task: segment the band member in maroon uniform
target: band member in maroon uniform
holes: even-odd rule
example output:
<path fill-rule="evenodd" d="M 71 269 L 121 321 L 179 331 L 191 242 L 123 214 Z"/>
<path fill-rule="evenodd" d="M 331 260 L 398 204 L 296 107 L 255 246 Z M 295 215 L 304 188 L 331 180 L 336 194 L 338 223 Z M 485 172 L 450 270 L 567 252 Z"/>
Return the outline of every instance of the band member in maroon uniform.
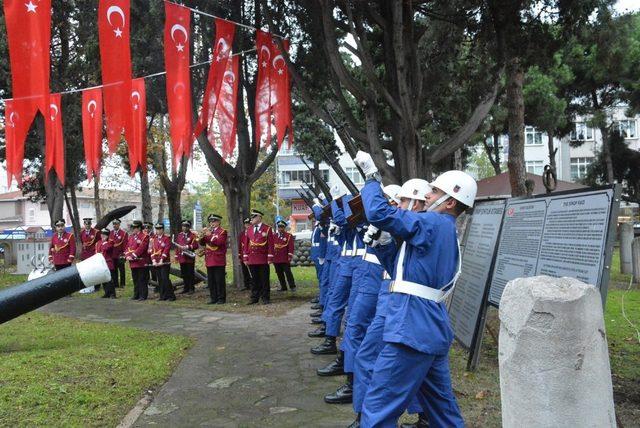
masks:
<path fill-rule="evenodd" d="M 146 255 L 148 248 L 148 237 L 142 231 L 142 222 L 138 220 L 134 220 L 131 225 L 132 232 L 128 240 L 127 247 L 125 251 L 125 258 L 129 261 L 134 287 L 134 295 L 132 300 L 146 300 L 148 296 L 148 284 L 145 277 Z"/>
<path fill-rule="evenodd" d="M 251 217 L 251 225 L 247 230 L 243 246 L 243 254 L 244 262 L 248 265 L 253 281 L 253 285 L 250 302 L 247 304 L 256 304 L 261 297 L 263 304 L 270 304 L 270 272 L 269 263 L 271 263 L 273 258 L 273 239 L 271 227 L 262 223 L 263 213 L 257 210 L 252 210 Z"/>
<path fill-rule="evenodd" d="M 251 221 L 250 218 L 245 218 L 243 222 L 244 223 L 244 227 L 243 231 L 239 234 L 238 239 L 238 249 L 240 262 L 242 269 L 244 281 L 244 290 L 251 290 L 253 286 L 253 281 L 249 270 L 247 265 L 245 264 L 243 256 L 244 252 L 244 241 L 246 236 L 246 232 L 251 225 Z"/>
<path fill-rule="evenodd" d="M 154 238 L 154 224 L 150 222 L 143 222 L 143 232 L 149 239 L 149 243 L 148 245 L 149 249 L 146 254 L 146 266 L 145 273 L 147 284 L 151 278 L 156 282 L 157 280 L 155 276 L 155 271 L 151 267 L 151 256 L 150 258 L 151 252 L 152 242 Z"/>
<path fill-rule="evenodd" d="M 209 228 L 205 229 L 199 244 L 204 246 L 205 261 L 207 268 L 208 285 L 210 293 L 210 300 L 207 304 L 222 304 L 226 303 L 226 280 L 225 275 L 227 244 L 227 231 L 220 226 L 222 216 L 215 214 L 208 215 Z"/>
<path fill-rule="evenodd" d="M 170 258 L 171 238 L 164 233 L 164 223 L 157 223 L 155 226 L 155 233 L 151 240 L 151 253 L 150 255 L 152 268 L 155 273 L 158 283 L 159 300 L 175 301 L 176 299 L 171 281 L 169 276 L 171 263 Z"/>
<path fill-rule="evenodd" d="M 75 238 L 73 234 L 65 231 L 65 221 L 61 219 L 55 222 L 55 232 L 52 238 L 49 251 L 49 260 L 54 266 L 56 271 L 62 269 L 71 265 L 75 258 L 76 247 L 75 244 Z"/>
<path fill-rule="evenodd" d="M 277 231 L 273 234 L 274 250 L 273 264 L 280 283 L 280 291 L 287 291 L 287 282 L 291 291 L 296 291 L 296 286 L 290 265 L 294 252 L 294 237 L 285 230 L 287 223 L 281 220 L 277 224 Z"/>
<path fill-rule="evenodd" d="M 95 253 L 103 255 L 105 259 L 111 275 L 111 281 L 107 283 L 103 284 L 104 292 L 103 298 L 116 298 L 115 282 L 117 279 L 117 274 L 115 268 L 114 260 L 112 256 L 114 246 L 112 241 L 109 240 L 110 232 L 107 228 L 103 228 L 100 234 L 100 238 L 95 245 Z"/>
<path fill-rule="evenodd" d="M 114 246 L 112 253 L 112 255 L 116 272 L 116 279 L 113 286 L 124 288 L 126 280 L 125 273 L 125 257 L 124 252 L 125 252 L 129 237 L 128 233 L 120 228 L 121 220 L 116 218 L 112 223 L 113 228 L 108 239 L 113 242 Z"/>
<path fill-rule="evenodd" d="M 84 227 L 80 234 L 81 244 L 82 242 L 82 248 L 80 258 L 81 260 L 85 260 L 95 254 L 95 247 L 96 243 L 100 240 L 100 231 L 92 226 L 92 218 L 83 218 Z"/>
<path fill-rule="evenodd" d="M 177 236 L 175 241 L 176 247 L 176 260 L 180 265 L 181 274 L 184 281 L 184 287 L 182 293 L 183 294 L 187 293 L 192 295 L 195 290 L 195 250 L 198 249 L 198 244 L 197 235 L 191 231 L 191 222 L 187 220 L 183 220 L 182 225 L 182 231 Z"/>

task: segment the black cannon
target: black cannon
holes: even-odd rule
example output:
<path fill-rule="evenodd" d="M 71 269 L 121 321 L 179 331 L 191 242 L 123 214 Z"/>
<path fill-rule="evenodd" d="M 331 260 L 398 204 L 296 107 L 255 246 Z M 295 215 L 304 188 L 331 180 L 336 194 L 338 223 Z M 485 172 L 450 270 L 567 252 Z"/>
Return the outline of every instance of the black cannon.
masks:
<path fill-rule="evenodd" d="M 106 262 L 102 254 L 97 254 L 87 259 L 69 267 L 0 291 L 0 323 L 3 323 L 87 287 L 110 281 L 110 273 Z"/>

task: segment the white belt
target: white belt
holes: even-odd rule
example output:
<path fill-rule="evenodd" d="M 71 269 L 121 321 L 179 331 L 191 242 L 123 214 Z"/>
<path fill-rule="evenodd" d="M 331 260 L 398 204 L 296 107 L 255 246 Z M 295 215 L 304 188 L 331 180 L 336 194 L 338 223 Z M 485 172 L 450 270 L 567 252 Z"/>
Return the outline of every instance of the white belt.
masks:
<path fill-rule="evenodd" d="M 363 257 L 363 260 L 374 264 L 380 265 L 380 262 L 376 255 L 371 253 L 366 253 L 366 251 Z"/>
<path fill-rule="evenodd" d="M 320 243 L 312 243 L 312 247 L 319 247 L 320 245 Z"/>
<path fill-rule="evenodd" d="M 404 280 L 402 281 L 393 281 L 390 286 L 390 292 L 394 292 L 412 295 L 439 303 L 445 300 L 453 290 L 454 286 L 445 291 L 433 288 L 420 284 Z"/>
<path fill-rule="evenodd" d="M 385 270 L 383 274 L 383 280 L 391 279 L 391 278 L 388 272 Z"/>
<path fill-rule="evenodd" d="M 362 248 L 358 248 L 360 249 L 356 249 L 352 250 L 351 256 L 364 256 L 366 253 L 366 249 Z"/>

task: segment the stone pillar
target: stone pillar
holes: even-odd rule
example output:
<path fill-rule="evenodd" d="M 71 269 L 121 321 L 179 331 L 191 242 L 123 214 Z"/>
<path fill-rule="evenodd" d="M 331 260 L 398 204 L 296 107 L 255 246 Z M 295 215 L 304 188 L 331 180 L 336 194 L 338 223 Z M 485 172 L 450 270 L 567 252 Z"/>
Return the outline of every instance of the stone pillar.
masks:
<path fill-rule="evenodd" d="M 640 283 L 640 237 L 633 239 L 632 244 L 632 270 L 634 282 Z"/>
<path fill-rule="evenodd" d="M 631 253 L 631 244 L 634 238 L 634 232 L 632 223 L 622 223 L 619 227 L 620 256 L 620 267 L 621 273 L 626 274 L 632 274 Z"/>
<path fill-rule="evenodd" d="M 554 278 L 546 276 L 514 279 L 508 283 L 501 298 L 499 313 L 501 322 L 499 344 L 499 362 L 502 408 L 502 426 L 507 428 L 537 427 L 616 427 L 610 367 L 600 294 L 596 288 L 573 278 Z"/>

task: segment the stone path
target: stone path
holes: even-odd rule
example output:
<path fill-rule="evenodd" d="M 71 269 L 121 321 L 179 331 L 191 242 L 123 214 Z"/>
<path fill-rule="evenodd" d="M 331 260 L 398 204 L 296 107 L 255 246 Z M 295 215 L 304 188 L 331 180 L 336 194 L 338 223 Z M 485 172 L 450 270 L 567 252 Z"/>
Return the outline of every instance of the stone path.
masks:
<path fill-rule="evenodd" d="M 156 331 L 185 334 L 196 338 L 196 342 L 168 380 L 160 389 L 134 426 L 151 426 L 281 427 L 347 427 L 353 420 L 352 408 L 347 405 L 327 405 L 322 401 L 323 394 L 333 391 L 344 381 L 344 377 L 320 378 L 315 374 L 315 369 L 331 361 L 333 356 L 318 357 L 310 354 L 309 348 L 320 341 L 305 336 L 314 327 L 309 324 L 308 305 L 293 310 L 281 317 L 267 317 L 174 307 L 170 305 L 152 305 L 121 300 L 66 298 L 49 305 L 42 310 L 90 321 L 112 323 Z"/>

